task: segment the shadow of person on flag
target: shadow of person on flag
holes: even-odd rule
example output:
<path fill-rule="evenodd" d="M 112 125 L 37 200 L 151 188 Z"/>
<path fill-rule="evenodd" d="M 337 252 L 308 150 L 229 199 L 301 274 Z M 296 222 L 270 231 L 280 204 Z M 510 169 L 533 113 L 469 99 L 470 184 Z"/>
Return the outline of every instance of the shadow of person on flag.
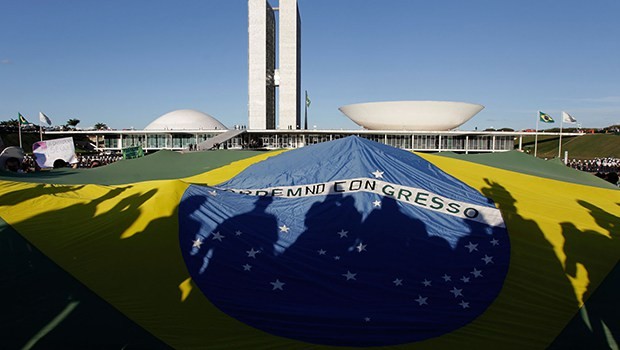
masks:
<path fill-rule="evenodd" d="M 278 222 L 274 215 L 267 213 L 267 209 L 273 201 L 273 197 L 261 196 L 255 198 L 251 210 L 235 215 L 240 209 L 233 205 L 228 206 L 217 201 L 223 194 L 217 197 L 201 196 L 192 196 L 184 199 L 181 204 L 181 210 L 186 218 L 181 229 L 182 233 L 185 237 L 192 237 L 192 247 L 181 247 L 192 251 L 186 257 L 189 270 L 199 272 L 192 277 L 200 285 L 205 285 L 205 294 L 212 300 L 226 300 L 229 293 L 235 294 L 231 299 L 241 298 L 248 290 L 229 291 L 230 285 L 241 279 L 245 280 L 247 287 L 259 285 L 267 273 L 265 268 L 260 269 L 255 265 L 262 264 L 272 265 L 275 254 L 275 246 L 278 240 Z M 203 204 L 218 207 L 217 211 L 205 211 Z M 228 304 L 217 304 L 221 308 L 228 309 Z M 241 197 L 244 201 L 243 208 L 248 202 L 247 197 Z"/>
<path fill-rule="evenodd" d="M 586 328 L 581 327 L 583 339 L 588 339 L 587 344 L 594 348 L 612 348 L 620 339 L 620 323 L 618 319 L 618 309 L 615 299 L 619 281 L 616 270 L 618 269 L 618 253 L 620 249 L 619 231 L 620 223 L 620 218 L 591 203 L 578 199 L 579 204 L 588 211 L 598 225 L 607 232 L 603 233 L 592 230 L 581 230 L 570 222 L 561 222 L 562 234 L 565 239 L 563 250 L 566 255 L 565 269 L 567 275 L 576 278 L 579 264 L 586 270 L 588 282 L 586 289 L 581 297 L 586 304 L 582 307 L 581 316 L 583 324 Z"/>
<path fill-rule="evenodd" d="M 11 283 L 19 290 L 20 298 L 9 300 L 14 304 L 12 308 L 1 308 L 5 310 L 17 310 L 18 315 L 3 315 L 20 321 L 10 323 L 9 327 L 2 330 L 2 334 L 10 334 L 10 338 L 3 337 L 3 343 L 34 344 L 42 348 L 82 348 L 133 343 L 131 332 L 142 332 L 113 310 L 83 286 L 85 279 L 96 278 L 97 284 L 107 283 L 125 292 L 121 274 L 127 267 L 121 251 L 114 251 L 113 258 L 98 260 L 92 257 L 106 254 L 111 246 L 119 247 L 121 232 L 135 222 L 139 215 L 139 207 L 155 193 L 155 189 L 139 195 L 122 196 L 131 186 L 111 189 L 93 186 L 60 186 L 70 190 L 58 192 L 66 195 L 59 200 L 55 192 L 37 198 L 38 202 L 33 205 L 33 211 L 40 213 L 10 225 L 35 248 L 31 254 L 35 256 L 40 250 L 53 264 L 54 276 L 59 276 L 59 280 L 51 281 L 49 277 L 39 281 L 40 287 L 26 285 L 33 281 L 22 276 L 7 276 L 15 280 Z M 75 307 L 59 315 L 64 306 L 70 305 Z M 53 206 L 59 203 L 69 205 L 59 208 Z M 93 318 L 100 310 L 102 318 Z M 50 326 L 43 327 L 48 321 Z M 41 267 L 49 266 L 42 263 Z M 81 329 L 76 334 L 75 329 Z M 41 337 L 33 336 L 38 333 Z"/>
<path fill-rule="evenodd" d="M 612 239 L 617 239 L 620 234 L 620 217 L 606 211 L 601 208 L 586 201 L 582 200 L 576 201 L 583 207 L 588 210 L 590 214 L 598 225 L 606 231 L 608 232 Z M 619 206 L 620 206 L 620 203 L 615 203 Z"/>
<path fill-rule="evenodd" d="M 413 271 L 418 271 L 425 266 L 434 266 L 439 259 L 443 259 L 448 256 L 451 250 L 447 242 L 439 237 L 429 237 L 426 226 L 422 221 L 402 212 L 399 204 L 395 199 L 386 196 L 382 198 L 380 207 L 373 209 L 363 223 L 363 228 L 357 244 L 349 248 L 357 254 L 351 254 L 358 262 L 369 259 L 379 261 L 389 262 L 392 274 L 399 275 L 405 274 L 410 275 Z M 381 275 L 386 271 L 375 271 Z M 424 276 L 418 276 L 421 281 Z"/>
<path fill-rule="evenodd" d="M 3 194 L 0 198 L 0 206 L 10 206 L 29 200 L 47 195 L 58 195 L 77 191 L 84 187 L 83 185 L 77 186 L 56 186 L 48 184 L 37 184 L 33 187 L 24 188 Z"/>
<path fill-rule="evenodd" d="M 482 224 L 478 227 L 474 224 L 469 225 L 469 220 L 448 218 L 443 214 L 430 213 L 426 209 L 405 204 L 390 197 L 384 197 L 379 208 L 372 211 L 362 225 L 365 236 L 359 246 L 364 250 L 355 255 L 360 265 L 365 261 L 381 262 L 383 268 L 374 275 L 375 289 L 367 288 L 370 293 L 381 293 L 380 288 L 384 289 L 382 294 L 392 302 L 384 304 L 398 309 L 382 315 L 392 321 L 398 321 L 408 329 L 409 340 L 419 340 L 447 333 L 462 327 L 480 315 L 497 296 L 505 275 L 506 264 L 500 253 L 504 248 L 491 245 L 487 227 Z M 486 268 L 483 261 L 484 256 L 493 256 L 498 267 L 497 271 Z M 388 323 L 377 329 L 368 330 L 369 334 L 374 331 L 378 338 L 385 331 L 380 328 L 389 327 Z M 391 284 L 392 290 L 384 288 Z"/>
<path fill-rule="evenodd" d="M 499 183 L 485 178 L 484 180 L 488 186 L 481 189 L 484 195 L 492 199 L 500 210 L 510 237 L 511 252 L 510 271 L 499 298 L 496 302 L 496 310 L 504 310 L 509 320 L 504 317 L 503 322 L 519 322 L 519 335 L 509 333 L 496 335 L 500 337 L 510 337 L 512 342 L 518 343 L 523 334 L 528 334 L 528 340 L 537 339 L 544 348 L 557 336 L 565 325 L 564 319 L 570 319 L 578 308 L 575 290 L 564 272 L 564 268 L 553 247 L 535 220 L 527 219 L 520 215 L 517 201 L 509 191 Z M 526 347 L 527 341 L 522 345 Z"/>
<path fill-rule="evenodd" d="M 355 207 L 355 200 L 353 196 L 344 196 L 340 194 L 330 194 L 322 201 L 313 203 L 306 213 L 304 220 L 305 230 L 284 253 L 281 258 L 282 262 L 295 264 L 298 259 L 308 259 L 308 264 L 312 261 L 320 264 L 327 258 L 337 261 L 342 259 L 360 231 L 362 216 Z"/>
<path fill-rule="evenodd" d="M 258 255 L 265 256 L 275 256 L 275 245 L 278 240 L 278 227 L 277 220 L 274 215 L 267 213 L 267 208 L 273 202 L 273 197 L 263 196 L 256 197 L 252 210 L 235 216 L 230 216 L 230 213 L 234 213 L 236 208 L 231 208 L 220 206 L 221 211 L 220 223 L 211 231 L 205 231 L 204 222 L 213 221 L 213 218 L 209 218 L 198 210 L 207 200 L 214 201 L 216 199 L 197 196 L 186 198 L 183 202 L 185 212 L 198 214 L 198 219 L 190 219 L 188 224 L 184 224 L 183 234 L 196 237 L 193 243 L 193 248 L 198 248 L 191 254 L 201 262 L 199 274 L 206 274 L 205 278 L 210 279 L 214 278 L 218 279 L 226 276 L 212 276 L 218 272 L 231 269 L 243 272 L 242 266 L 238 264 L 240 257 L 226 253 L 235 250 L 245 255 L 244 251 L 252 251 L 247 257 L 254 260 Z M 218 250 L 222 250 L 222 254 L 215 259 Z M 218 217 L 218 212 L 210 214 Z M 195 225 L 190 224 L 194 221 Z"/>

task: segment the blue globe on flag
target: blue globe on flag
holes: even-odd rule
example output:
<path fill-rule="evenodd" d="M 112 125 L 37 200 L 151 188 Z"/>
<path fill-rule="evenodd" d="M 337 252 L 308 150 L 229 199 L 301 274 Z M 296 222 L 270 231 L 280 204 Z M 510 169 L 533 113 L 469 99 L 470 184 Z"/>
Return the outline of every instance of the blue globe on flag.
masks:
<path fill-rule="evenodd" d="M 500 213 L 488 198 L 413 154 L 356 137 L 343 139 L 288 152 L 252 166 L 231 180 L 216 187 L 189 186 L 179 207 L 179 236 L 180 247 L 190 274 L 205 296 L 223 312 L 240 321 L 271 334 L 316 344 L 344 346 L 374 346 L 404 344 L 423 340 L 451 332 L 471 322 L 488 308 L 500 292 L 507 273 L 510 257 L 510 242 Z"/>

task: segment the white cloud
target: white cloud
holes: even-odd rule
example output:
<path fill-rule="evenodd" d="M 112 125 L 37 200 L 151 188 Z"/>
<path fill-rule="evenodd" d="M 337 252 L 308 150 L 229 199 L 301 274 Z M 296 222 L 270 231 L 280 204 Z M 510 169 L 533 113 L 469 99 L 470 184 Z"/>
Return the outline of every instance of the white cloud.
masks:
<path fill-rule="evenodd" d="M 12 64 L 12 61 L 9 59 L 2 59 L 1 61 L 0 59 L 0 64 Z"/>

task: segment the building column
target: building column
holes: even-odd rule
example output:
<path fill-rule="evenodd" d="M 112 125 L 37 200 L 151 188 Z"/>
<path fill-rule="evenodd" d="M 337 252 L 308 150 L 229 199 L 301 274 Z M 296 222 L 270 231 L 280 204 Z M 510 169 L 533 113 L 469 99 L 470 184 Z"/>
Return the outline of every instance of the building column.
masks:
<path fill-rule="evenodd" d="M 465 154 L 468 154 L 469 146 L 469 135 L 466 135 L 465 144 Z"/>

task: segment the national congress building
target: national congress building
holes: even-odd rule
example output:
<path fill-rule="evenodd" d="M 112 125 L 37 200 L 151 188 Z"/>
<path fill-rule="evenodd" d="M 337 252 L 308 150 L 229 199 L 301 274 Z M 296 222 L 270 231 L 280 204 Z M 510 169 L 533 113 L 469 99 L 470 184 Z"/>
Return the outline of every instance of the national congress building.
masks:
<path fill-rule="evenodd" d="M 295 148 L 348 136 L 355 135 L 408 150 L 425 151 L 486 152 L 508 151 L 514 148 L 515 138 L 519 138 L 519 149 L 524 132 L 499 132 L 453 131 L 483 109 L 482 105 L 471 103 L 443 101 L 381 101 L 345 105 L 339 108 L 343 114 L 363 128 L 359 130 L 307 130 L 307 120 L 302 120 L 300 108 L 303 104 L 301 93 L 301 20 L 297 0 L 279 0 L 278 7 L 272 7 L 267 0 L 248 0 L 248 125 L 229 128 L 212 116 L 196 110 L 184 109 L 169 112 L 156 119 L 143 130 L 92 130 L 68 132 L 50 132 L 50 134 L 87 134 L 98 149 L 117 150 L 128 147 L 140 146 L 148 152 L 161 149 L 186 150 L 195 145 L 199 151 L 216 147 L 231 149 L 252 148 Z"/>

